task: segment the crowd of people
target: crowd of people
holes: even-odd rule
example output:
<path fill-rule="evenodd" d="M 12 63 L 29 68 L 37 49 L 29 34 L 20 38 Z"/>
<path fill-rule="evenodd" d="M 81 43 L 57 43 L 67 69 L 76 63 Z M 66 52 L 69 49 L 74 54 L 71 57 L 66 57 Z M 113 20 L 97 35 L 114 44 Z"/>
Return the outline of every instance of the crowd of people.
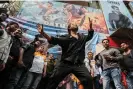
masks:
<path fill-rule="evenodd" d="M 90 28 L 88 31 L 88 35 L 78 34 L 78 28 L 77 24 L 73 22 L 68 25 L 68 35 L 62 36 L 57 38 L 47 35 L 44 30 L 42 25 L 37 24 L 37 29 L 40 34 L 36 35 L 34 40 L 30 43 L 24 43 L 22 39 L 23 38 L 22 34 L 22 30 L 17 22 L 9 22 L 4 28 L 1 24 L 0 31 L 0 89 L 133 89 L 133 51 L 128 43 L 125 42 L 120 45 L 121 49 L 109 47 L 109 39 L 102 39 L 102 44 L 105 49 L 97 55 L 90 51 L 86 54 L 89 56 L 85 59 L 85 46 L 86 42 L 92 39 L 94 32 L 92 26 L 92 22 L 89 17 L 89 24 Z M 56 61 L 57 59 L 54 58 L 53 54 L 48 53 L 49 44 L 61 46 L 62 50 L 62 55 L 60 60 Z M 0 17 L 0 23 L 4 21 L 7 17 L 2 14 Z M 48 43 L 47 41 L 43 39 L 47 39 Z"/>

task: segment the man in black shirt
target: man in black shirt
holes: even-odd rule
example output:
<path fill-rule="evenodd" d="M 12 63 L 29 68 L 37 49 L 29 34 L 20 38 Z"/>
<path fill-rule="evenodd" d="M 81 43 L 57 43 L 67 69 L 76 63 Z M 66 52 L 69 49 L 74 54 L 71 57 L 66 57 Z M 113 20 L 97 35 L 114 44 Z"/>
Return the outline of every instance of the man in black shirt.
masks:
<path fill-rule="evenodd" d="M 81 35 L 77 33 L 78 29 L 78 28 L 77 24 L 73 23 L 70 23 L 68 26 L 68 33 L 70 33 L 66 36 L 57 38 L 49 36 L 44 32 L 43 31 L 43 26 L 39 25 L 38 26 L 38 30 L 49 42 L 50 43 L 55 45 L 57 44 L 61 46 L 62 48 L 62 57 L 60 63 L 54 70 L 52 75 L 51 75 L 49 83 L 47 89 L 56 89 L 56 88 L 61 81 L 69 74 L 72 73 L 77 77 L 78 77 L 82 84 L 83 84 L 84 88 L 85 89 L 93 89 L 92 79 L 89 72 L 85 66 L 83 62 L 84 62 L 85 54 L 85 46 L 86 42 L 90 40 L 93 36 L 94 30 L 92 30 L 92 23 L 89 18 L 90 24 L 90 30 L 88 30 L 88 34 L 87 36 Z"/>
<path fill-rule="evenodd" d="M 126 71 L 127 74 L 126 79 L 128 85 L 128 89 L 133 89 L 133 49 L 130 48 L 128 43 L 123 43 L 122 42 L 121 47 L 124 51 L 123 54 L 123 60 L 121 61 L 121 65 L 124 72 Z"/>

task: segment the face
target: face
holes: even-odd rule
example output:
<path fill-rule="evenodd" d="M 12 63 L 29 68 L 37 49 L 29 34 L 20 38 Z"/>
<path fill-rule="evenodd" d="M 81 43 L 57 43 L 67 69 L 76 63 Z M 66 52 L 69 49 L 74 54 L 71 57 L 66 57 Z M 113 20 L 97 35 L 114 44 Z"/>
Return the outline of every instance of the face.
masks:
<path fill-rule="evenodd" d="M 93 53 L 91 52 L 88 53 L 88 58 L 91 59 L 93 59 Z"/>
<path fill-rule="evenodd" d="M 72 5 L 67 5 L 66 8 L 68 11 L 72 10 Z"/>
<path fill-rule="evenodd" d="M 109 46 L 109 41 L 107 40 L 103 40 L 102 45 L 106 48 L 110 47 Z"/>
<path fill-rule="evenodd" d="M 78 31 L 78 27 L 76 23 L 73 22 L 69 24 L 68 27 L 69 31 L 77 32 Z"/>
<path fill-rule="evenodd" d="M 45 45 L 40 45 L 42 46 L 39 46 L 38 50 L 41 52 L 44 52 L 45 50 Z"/>
<path fill-rule="evenodd" d="M 22 32 L 20 28 L 17 28 L 13 33 L 13 35 L 18 37 L 21 38 L 22 36 Z"/>
<path fill-rule="evenodd" d="M 52 4 L 48 3 L 47 5 L 48 9 L 51 9 L 52 8 Z"/>
<path fill-rule="evenodd" d="M 2 22 L 6 20 L 8 18 L 6 14 L 5 13 L 1 13 L 0 16 L 0 22 Z"/>
<path fill-rule="evenodd" d="M 121 46 L 121 48 L 125 50 L 126 49 L 130 46 L 129 45 L 125 43 L 122 43 Z"/>
<path fill-rule="evenodd" d="M 113 7 L 113 11 L 116 13 L 119 13 L 119 11 L 120 13 L 119 8 L 115 7 L 114 9 Z"/>
<path fill-rule="evenodd" d="M 54 59 L 53 54 L 49 54 L 48 59 L 53 59 L 53 57 Z"/>
<path fill-rule="evenodd" d="M 41 42 L 40 44 L 40 41 L 35 41 L 35 46 L 38 46 L 36 47 L 40 46 Z"/>

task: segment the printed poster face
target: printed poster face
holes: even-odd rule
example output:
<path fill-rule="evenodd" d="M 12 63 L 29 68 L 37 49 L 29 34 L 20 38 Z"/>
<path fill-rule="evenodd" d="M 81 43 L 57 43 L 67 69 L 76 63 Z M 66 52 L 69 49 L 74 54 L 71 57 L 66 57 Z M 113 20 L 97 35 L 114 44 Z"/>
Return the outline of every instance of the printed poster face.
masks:
<path fill-rule="evenodd" d="M 100 1 L 101 6 L 103 11 L 107 26 L 110 34 L 111 34 L 117 30 L 117 29 L 122 28 L 133 28 L 133 19 L 131 15 L 123 2 L 124 1 L 120 1 L 114 0 L 115 1 L 111 0 L 106 0 L 104 1 Z"/>
<path fill-rule="evenodd" d="M 80 29 L 84 30 L 88 30 L 89 28 L 89 17 L 93 22 L 93 27 L 96 32 L 98 32 L 108 34 L 108 32 L 104 18 L 103 14 L 101 10 L 87 7 L 65 3 L 58 2 L 54 2 L 38 1 L 34 1 L 30 2 L 26 1 L 27 2 L 24 2 L 20 10 L 20 11 L 17 16 L 18 18 L 39 23 L 55 27 L 64 28 L 66 29 L 68 25 L 70 22 L 74 22 L 78 24 Z"/>

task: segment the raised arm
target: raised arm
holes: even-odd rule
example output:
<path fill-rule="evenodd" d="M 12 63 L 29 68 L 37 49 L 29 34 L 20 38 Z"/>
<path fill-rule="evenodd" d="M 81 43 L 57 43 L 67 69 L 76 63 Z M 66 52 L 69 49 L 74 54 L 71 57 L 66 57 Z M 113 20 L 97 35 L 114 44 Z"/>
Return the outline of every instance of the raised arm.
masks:
<path fill-rule="evenodd" d="M 60 38 L 50 36 L 43 31 L 43 25 L 38 24 L 37 26 L 38 32 L 46 38 L 50 44 L 56 45 L 59 44 L 57 45 L 63 46 L 64 44 L 68 44 L 68 39 L 64 37 L 58 37 Z"/>
<path fill-rule="evenodd" d="M 43 31 L 43 25 L 39 24 L 38 23 L 37 28 L 38 32 L 42 35 L 49 41 L 51 40 L 51 36 L 50 36 Z"/>
<path fill-rule="evenodd" d="M 89 19 L 89 23 L 90 29 L 88 29 L 87 41 L 91 40 L 93 36 L 94 32 L 93 28 L 92 27 L 92 20 L 91 22 L 90 18 L 87 19 Z"/>

